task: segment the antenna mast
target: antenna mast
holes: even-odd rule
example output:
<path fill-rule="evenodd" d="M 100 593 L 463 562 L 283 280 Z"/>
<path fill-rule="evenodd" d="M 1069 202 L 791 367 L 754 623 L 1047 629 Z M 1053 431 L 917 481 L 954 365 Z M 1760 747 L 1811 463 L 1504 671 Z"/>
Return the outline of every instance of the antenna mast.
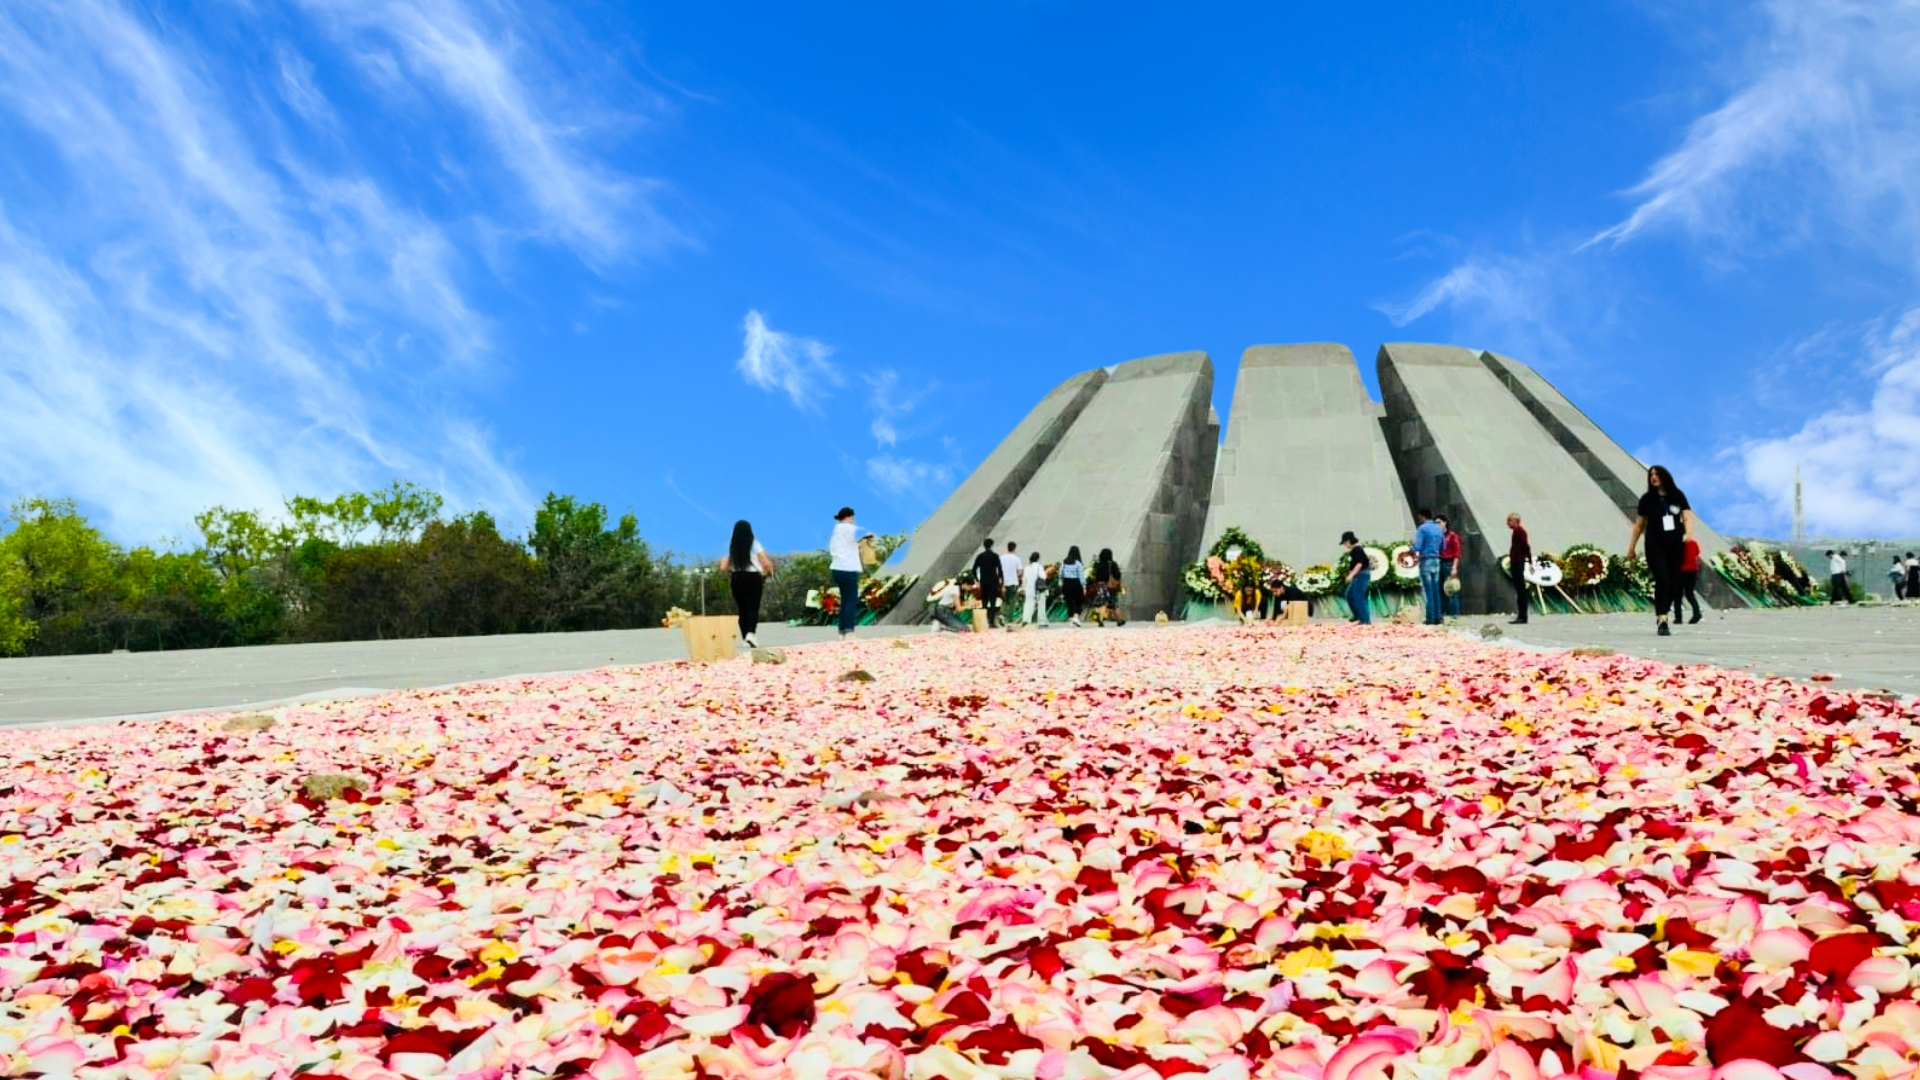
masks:
<path fill-rule="evenodd" d="M 1797 542 L 1804 542 L 1806 538 L 1803 513 L 1800 467 L 1796 464 L 1794 487 L 1793 522 L 1793 539 Z"/>

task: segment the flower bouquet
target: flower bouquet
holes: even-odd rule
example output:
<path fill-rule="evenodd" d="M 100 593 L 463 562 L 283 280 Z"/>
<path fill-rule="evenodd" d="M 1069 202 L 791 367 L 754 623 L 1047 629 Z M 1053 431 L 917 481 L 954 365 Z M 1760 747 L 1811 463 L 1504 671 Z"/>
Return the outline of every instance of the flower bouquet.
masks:
<path fill-rule="evenodd" d="M 1388 562 L 1393 583 L 1400 587 L 1417 587 L 1420 579 L 1420 559 L 1409 544 L 1402 542 L 1395 545 L 1388 550 Z"/>
<path fill-rule="evenodd" d="M 1363 545 L 1362 549 L 1369 563 L 1369 570 L 1373 588 L 1385 588 L 1390 586 L 1390 566 L 1388 554 L 1391 544 L 1371 542 Z"/>
<path fill-rule="evenodd" d="M 1588 543 L 1578 543 L 1570 546 L 1558 561 L 1563 573 L 1563 587 L 1571 592 L 1575 592 L 1598 587 L 1604 584 L 1609 574 L 1610 557 L 1595 545 Z"/>
<path fill-rule="evenodd" d="M 1336 578 L 1332 567 L 1326 564 L 1318 564 L 1300 571 L 1294 582 L 1301 592 L 1315 598 L 1331 595 L 1336 588 Z"/>

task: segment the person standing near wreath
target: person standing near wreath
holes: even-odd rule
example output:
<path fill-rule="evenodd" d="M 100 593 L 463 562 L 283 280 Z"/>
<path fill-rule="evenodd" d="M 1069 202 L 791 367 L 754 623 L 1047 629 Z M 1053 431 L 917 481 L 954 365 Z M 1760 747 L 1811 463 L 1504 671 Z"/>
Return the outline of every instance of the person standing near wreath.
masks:
<path fill-rule="evenodd" d="M 1685 540 L 1694 534 L 1696 520 L 1687 499 L 1664 466 L 1654 465 L 1648 469 L 1648 488 L 1639 502 L 1626 553 L 1627 559 L 1632 560 L 1643 533 L 1647 540 L 1646 559 L 1654 584 L 1658 636 L 1670 636 L 1670 613 L 1677 600 Z"/>
<path fill-rule="evenodd" d="M 728 554 L 719 561 L 719 570 L 729 573 L 731 590 L 736 603 L 741 636 L 749 648 L 759 648 L 757 629 L 765 579 L 774 572 L 774 564 L 756 538 L 749 522 L 743 519 L 737 521 L 732 534 Z"/>
<path fill-rule="evenodd" d="M 1441 569 L 1442 611 L 1443 617 L 1458 617 L 1460 613 L 1459 589 L 1459 569 L 1463 547 L 1460 535 L 1453 528 L 1448 517 L 1442 514 L 1437 516 L 1436 520 L 1443 530 L 1441 553 Z"/>
<path fill-rule="evenodd" d="M 983 540 L 983 550 L 976 558 L 973 569 L 982 604 L 987 613 L 989 628 L 999 625 L 1002 602 L 1005 594 L 1004 581 L 1004 569 L 1001 557 L 994 552 L 994 541 L 990 538 Z"/>
<path fill-rule="evenodd" d="M 1121 570 L 1110 549 L 1103 548 L 1093 565 L 1092 589 L 1090 606 L 1099 611 L 1103 621 L 1110 619 L 1117 625 L 1124 626 L 1126 620 L 1122 612 L 1121 597 L 1123 589 Z"/>
<path fill-rule="evenodd" d="M 1077 627 L 1081 625 L 1081 618 L 1085 605 L 1085 568 L 1079 548 L 1075 545 L 1070 547 L 1068 553 L 1059 568 L 1063 598 L 1068 610 L 1070 624 Z"/>
<path fill-rule="evenodd" d="M 1530 604 L 1525 572 L 1532 558 L 1530 539 L 1519 514 L 1511 512 L 1507 517 L 1506 522 L 1511 531 L 1508 574 L 1515 596 L 1516 616 L 1510 623 L 1523 625 L 1527 623 Z"/>
<path fill-rule="evenodd" d="M 1352 621 L 1362 625 L 1370 625 L 1371 619 L 1369 596 L 1371 580 L 1371 564 L 1366 552 L 1353 531 L 1345 531 L 1339 539 L 1345 551 L 1343 563 L 1344 577 L 1344 594 L 1351 611 Z"/>

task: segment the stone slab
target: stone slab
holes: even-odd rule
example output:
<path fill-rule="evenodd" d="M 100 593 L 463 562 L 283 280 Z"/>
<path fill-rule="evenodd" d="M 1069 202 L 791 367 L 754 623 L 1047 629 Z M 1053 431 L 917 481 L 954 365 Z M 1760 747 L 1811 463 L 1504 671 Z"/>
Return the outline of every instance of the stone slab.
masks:
<path fill-rule="evenodd" d="M 1340 553 L 1338 537 L 1352 528 L 1362 539 L 1394 539 L 1411 532 L 1410 511 L 1378 420 L 1378 408 L 1363 387 L 1354 357 L 1343 344 L 1322 344 L 1249 347 L 1242 357 L 1199 553 L 1204 553 L 1227 527 L 1238 526 L 1260 542 L 1269 555 L 1296 567 L 1333 562 Z"/>
<path fill-rule="evenodd" d="M 1015 541 L 1022 553 L 1039 552 L 1045 562 L 1057 562 L 1076 544 L 1089 564 L 1101 548 L 1112 548 L 1128 583 L 1131 618 L 1149 621 L 1158 610 L 1178 611 L 1180 567 L 1200 542 L 1217 445 L 1208 438 L 1213 371 L 1209 357 L 1201 351 L 1145 358 L 1117 365 L 1053 452 L 990 533 L 997 542 Z"/>
<path fill-rule="evenodd" d="M 1647 466 L 1624 449 L 1543 376 L 1529 366 L 1501 354 L 1483 350 L 1479 358 L 1630 518 L 1637 514 L 1638 499 L 1646 489 Z M 1702 591 L 1710 602 L 1722 607 L 1743 607 L 1747 604 L 1715 573 L 1702 574 Z M 1705 554 L 1726 550 L 1732 545 L 1706 523 L 1705 508 L 1696 507 L 1696 538 Z M 1687 486 L 1676 476 L 1683 492 Z"/>
<path fill-rule="evenodd" d="M 1377 357 L 1390 449 L 1410 504 L 1450 515 L 1464 538 L 1461 603 L 1464 612 L 1512 611 L 1512 596 L 1500 575 L 1497 560 L 1507 549 L 1509 536 L 1503 520 L 1511 512 L 1520 513 L 1536 551 L 1560 551 L 1577 542 L 1623 548 L 1630 523 L 1621 509 L 1480 358 L 1476 351 L 1453 346 L 1393 342 L 1382 347 Z"/>
<path fill-rule="evenodd" d="M 1068 378 L 1042 399 L 951 495 L 914 531 L 903 551 L 890 562 L 887 572 L 913 574 L 927 583 L 958 573 L 971 563 L 979 544 L 1051 454 L 1109 376 L 1105 369 L 1097 369 Z M 889 626 L 926 621 L 925 604 L 903 601 L 881 621 Z"/>

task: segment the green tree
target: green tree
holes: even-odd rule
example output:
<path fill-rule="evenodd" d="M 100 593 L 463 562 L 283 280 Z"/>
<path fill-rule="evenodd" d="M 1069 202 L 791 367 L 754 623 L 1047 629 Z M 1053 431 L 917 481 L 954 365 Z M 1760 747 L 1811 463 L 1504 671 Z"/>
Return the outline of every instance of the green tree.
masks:
<path fill-rule="evenodd" d="M 37 655 L 103 651 L 112 646 L 104 618 L 115 604 L 113 570 L 120 553 L 117 548 L 86 520 L 72 500 L 29 497 L 14 502 L 6 519 L 7 533 L 0 540 L 0 562 L 11 562 L 17 589 L 14 620 L 23 618 L 34 625 L 26 650 Z"/>
<path fill-rule="evenodd" d="M 417 613 L 419 635 L 436 636 L 510 633 L 523 629 L 532 619 L 537 591 L 536 566 L 524 546 L 501 536 L 493 518 L 482 510 L 447 522 L 433 521 L 426 525 L 418 541 L 407 546 L 413 570 L 408 584 L 413 596 L 407 607 Z"/>
<path fill-rule="evenodd" d="M 536 513 L 529 541 L 538 567 L 539 599 L 536 626 L 546 630 L 577 630 L 626 628 L 656 625 L 664 612 L 664 595 L 649 548 L 639 534 L 636 518 L 628 513 L 610 528 L 604 505 L 549 493 Z"/>
<path fill-rule="evenodd" d="M 26 612 L 27 574 L 18 558 L 0 540 L 0 656 L 21 655 L 25 650 L 38 629 Z"/>

